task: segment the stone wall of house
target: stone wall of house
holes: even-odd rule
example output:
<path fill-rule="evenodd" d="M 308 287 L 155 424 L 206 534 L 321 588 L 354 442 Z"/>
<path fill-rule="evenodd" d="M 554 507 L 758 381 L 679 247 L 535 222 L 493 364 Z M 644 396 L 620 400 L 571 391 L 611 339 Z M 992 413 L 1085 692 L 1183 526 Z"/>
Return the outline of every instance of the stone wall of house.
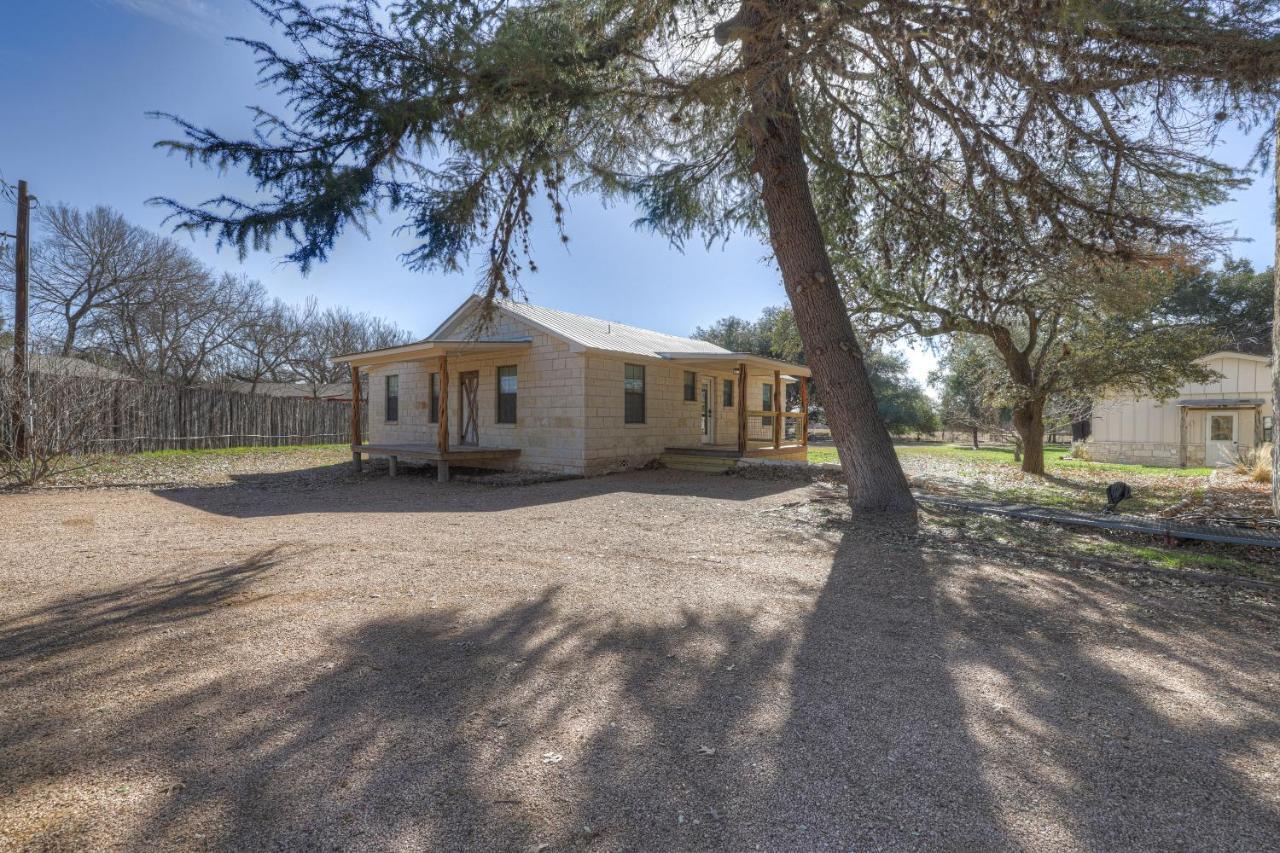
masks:
<path fill-rule="evenodd" d="M 585 473 L 594 474 L 643 466 L 657 458 L 668 446 L 697 447 L 701 436 L 701 402 L 684 400 L 684 368 L 658 359 L 591 352 L 586 354 L 585 412 L 586 416 Z M 645 422 L 641 424 L 625 424 L 624 368 L 627 363 L 643 365 L 645 369 Z M 736 443 L 736 425 L 731 440 Z M 717 429 L 724 420 L 717 417 Z M 725 376 L 712 374 L 718 381 Z"/>
<path fill-rule="evenodd" d="M 584 474 L 584 445 L 585 425 L 582 389 L 586 357 L 558 339 L 510 320 L 491 330 L 487 337 L 532 337 L 533 343 L 527 350 L 450 357 L 447 401 L 451 447 L 460 447 L 461 373 L 478 371 L 478 429 L 479 447 L 520 448 L 522 454 L 512 465 L 521 469 L 570 474 Z M 430 420 L 430 375 L 439 368 L 435 357 L 428 360 L 373 366 L 369 372 L 369 442 L 374 443 L 436 443 L 438 425 Z M 509 365 L 517 367 L 517 423 L 497 424 L 497 367 Z M 385 420 L 385 377 L 393 374 L 399 376 L 399 416 L 395 422 Z"/>

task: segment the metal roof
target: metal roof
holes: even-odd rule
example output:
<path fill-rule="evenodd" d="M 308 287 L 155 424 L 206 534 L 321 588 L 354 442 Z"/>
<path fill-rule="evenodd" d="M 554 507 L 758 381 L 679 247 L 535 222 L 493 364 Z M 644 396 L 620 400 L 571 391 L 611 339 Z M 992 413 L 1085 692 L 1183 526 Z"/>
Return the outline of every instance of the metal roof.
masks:
<path fill-rule="evenodd" d="M 729 350 L 709 342 L 667 334 L 625 324 L 510 300 L 496 300 L 495 304 L 501 309 L 550 333 L 586 348 L 661 358 L 666 354 L 701 353 L 729 354 Z"/>
<path fill-rule="evenodd" d="M 786 370 L 797 376 L 811 375 L 807 367 L 751 354 L 735 353 L 710 342 L 663 333 L 634 326 L 512 300 L 495 299 L 493 303 L 497 310 L 577 348 L 632 355 L 667 361 L 723 359 L 727 362 L 744 362 L 773 369 Z M 528 346 L 529 338 L 496 339 L 484 337 L 485 329 L 461 323 L 473 309 L 479 308 L 483 300 L 473 294 L 426 338 L 413 344 L 362 353 L 352 353 L 331 357 L 333 363 L 346 362 L 362 364 L 416 357 L 453 348 L 460 350 L 490 346 Z"/>

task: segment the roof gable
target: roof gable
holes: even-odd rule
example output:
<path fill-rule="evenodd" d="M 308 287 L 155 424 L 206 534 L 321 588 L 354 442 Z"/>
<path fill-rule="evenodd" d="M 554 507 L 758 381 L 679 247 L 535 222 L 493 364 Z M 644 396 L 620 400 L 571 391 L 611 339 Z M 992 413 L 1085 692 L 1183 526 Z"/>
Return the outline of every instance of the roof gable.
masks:
<path fill-rule="evenodd" d="M 571 345 L 582 348 L 659 358 L 682 353 L 702 353 L 727 354 L 731 351 L 708 342 L 649 330 L 638 327 L 511 300 L 494 300 L 498 315 L 492 322 L 501 336 L 506 336 L 511 329 L 501 329 L 503 319 L 512 320 L 550 335 Z M 465 302 L 429 336 L 427 340 L 453 336 L 468 337 L 468 323 L 474 323 L 474 315 L 482 301 L 479 296 L 472 296 Z"/>

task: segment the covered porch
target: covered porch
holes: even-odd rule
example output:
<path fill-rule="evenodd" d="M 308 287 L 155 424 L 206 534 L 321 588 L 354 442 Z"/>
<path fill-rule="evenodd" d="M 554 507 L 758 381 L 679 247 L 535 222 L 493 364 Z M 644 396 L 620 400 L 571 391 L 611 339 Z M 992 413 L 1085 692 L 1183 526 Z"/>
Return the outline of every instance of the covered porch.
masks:
<path fill-rule="evenodd" d="M 478 396 L 474 371 L 459 373 L 455 389 L 450 386 L 451 357 L 513 355 L 527 351 L 532 344 L 529 338 L 497 340 L 428 340 L 404 346 L 334 357 L 333 362 L 349 362 L 352 380 L 351 445 L 353 466 L 360 472 L 364 458 L 387 458 L 390 476 L 395 477 L 401 460 L 434 464 L 440 482 L 448 482 L 451 464 L 480 468 L 503 467 L 520 456 L 520 448 L 482 444 L 479 427 Z M 433 372 L 439 376 L 438 396 L 431 401 L 435 422 L 421 432 L 421 441 L 365 442 L 362 433 L 365 416 L 366 397 L 362 371 L 373 366 L 423 362 L 429 377 Z M 451 392 L 457 393 L 457 404 L 450 410 Z M 451 420 L 456 421 L 456 432 L 451 431 Z"/>
<path fill-rule="evenodd" d="M 713 353 L 659 353 L 663 358 L 692 370 L 733 373 L 735 386 L 736 440 L 730 442 L 716 435 L 709 422 L 714 416 L 715 400 L 703 400 L 702 441 L 696 444 L 668 447 L 666 452 L 690 456 L 748 458 L 769 458 L 807 461 L 810 368 L 765 357 L 739 353 L 728 355 Z M 771 390 L 756 408 L 751 388 L 758 381 Z"/>

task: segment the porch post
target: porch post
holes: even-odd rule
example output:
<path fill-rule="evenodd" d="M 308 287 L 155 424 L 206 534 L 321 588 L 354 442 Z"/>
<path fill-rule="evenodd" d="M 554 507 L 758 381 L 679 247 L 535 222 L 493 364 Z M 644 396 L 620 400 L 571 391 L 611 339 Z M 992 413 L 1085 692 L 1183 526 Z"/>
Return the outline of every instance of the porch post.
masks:
<path fill-rule="evenodd" d="M 782 405 L 781 394 L 782 390 L 780 370 L 775 370 L 774 373 L 773 409 L 775 414 L 773 420 L 773 446 L 775 450 L 781 446 L 781 438 L 783 434 L 782 427 Z"/>
<path fill-rule="evenodd" d="M 1178 463 L 1179 467 L 1183 468 L 1187 467 L 1188 461 L 1187 437 L 1188 429 L 1188 408 L 1181 406 L 1179 408 L 1179 434 Z"/>
<path fill-rule="evenodd" d="M 746 363 L 740 363 L 738 367 L 738 377 L 737 416 L 738 450 L 739 456 L 745 457 L 747 452 L 747 367 Z"/>
<path fill-rule="evenodd" d="M 800 393 L 800 400 L 802 415 L 800 422 L 800 428 L 801 432 L 800 436 L 802 445 L 807 447 L 808 441 L 808 421 L 809 415 L 808 382 L 808 378 L 804 377 L 799 377 Z"/>
<path fill-rule="evenodd" d="M 439 357 L 438 368 L 440 376 L 440 386 L 438 412 L 437 446 L 440 453 L 445 453 L 449 451 L 448 406 L 448 396 L 449 380 L 447 356 L 443 354 Z"/>
<path fill-rule="evenodd" d="M 358 365 L 351 364 L 351 392 L 352 396 L 351 415 L 351 443 L 354 468 L 358 472 L 362 471 L 362 457 L 358 448 L 362 443 L 361 429 L 362 413 L 361 408 L 362 396 L 360 375 Z"/>

